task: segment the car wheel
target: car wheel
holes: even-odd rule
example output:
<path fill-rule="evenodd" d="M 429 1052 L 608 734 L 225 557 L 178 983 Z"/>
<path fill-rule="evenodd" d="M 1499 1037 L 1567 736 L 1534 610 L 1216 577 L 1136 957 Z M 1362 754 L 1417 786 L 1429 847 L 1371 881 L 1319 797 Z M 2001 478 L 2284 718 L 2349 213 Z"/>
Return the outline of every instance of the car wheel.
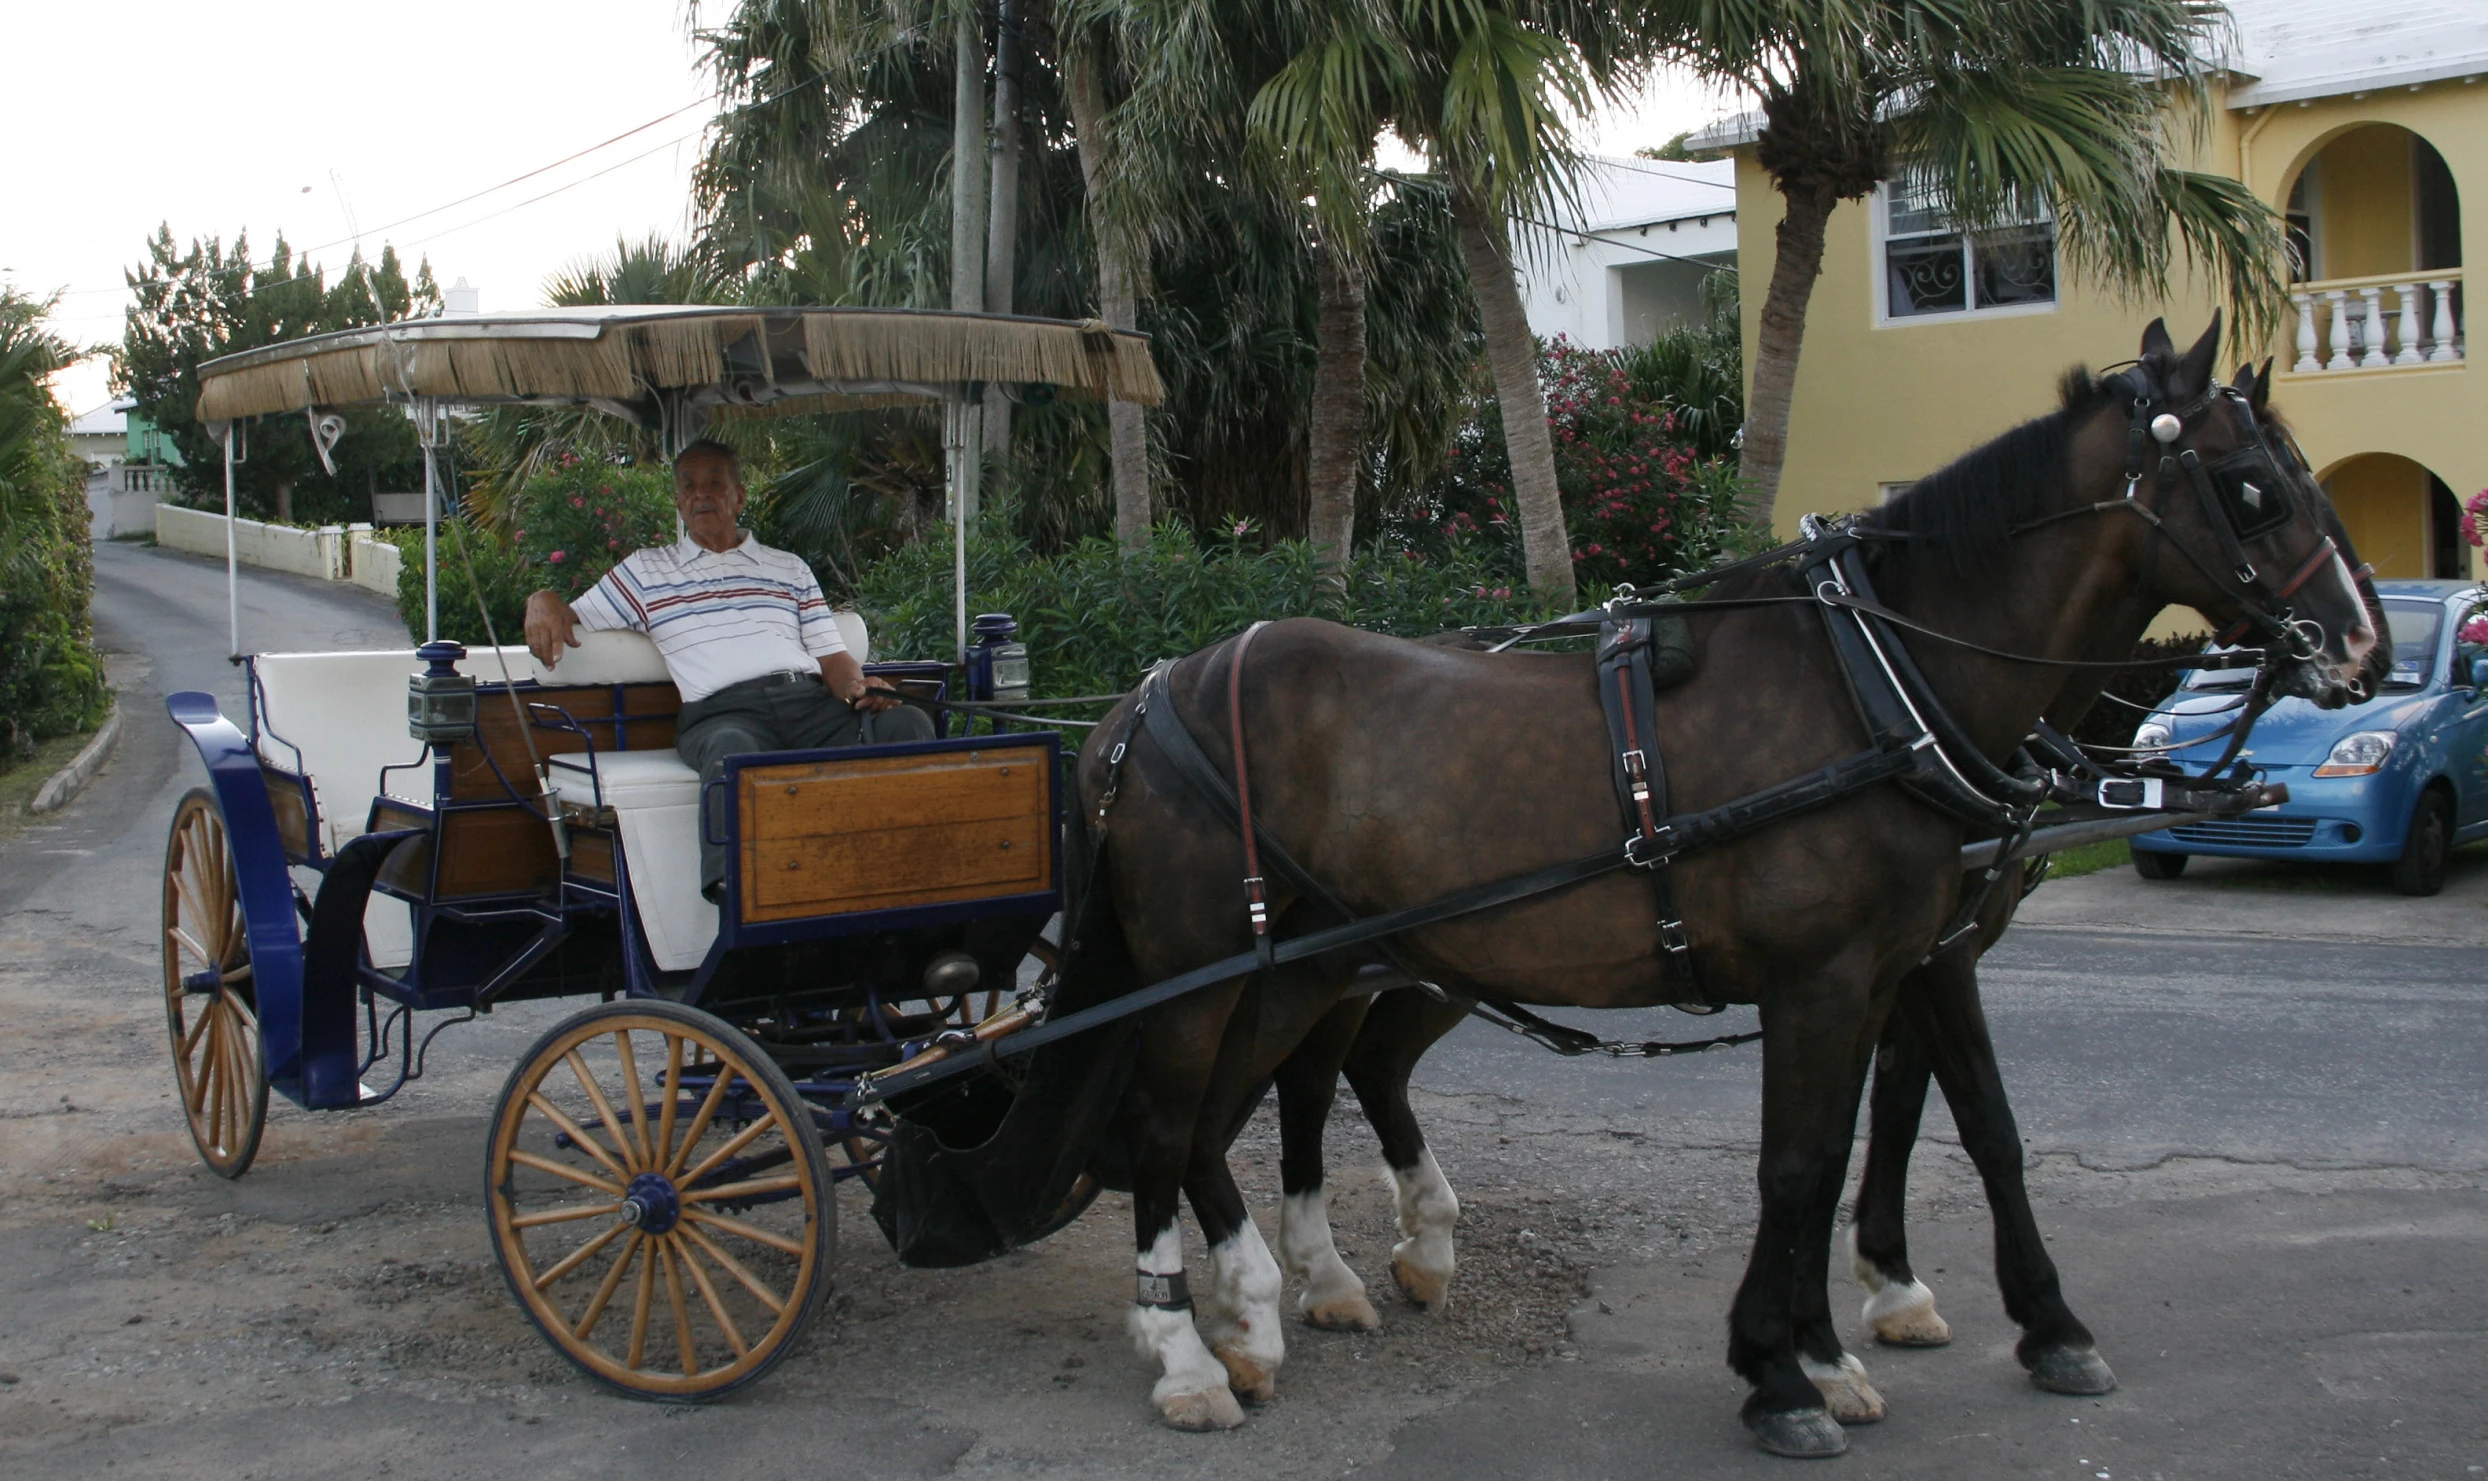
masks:
<path fill-rule="evenodd" d="M 2440 892 L 2445 881 L 2452 834 L 2451 809 L 2443 792 L 2432 788 L 2424 792 L 2415 805 L 2402 853 L 2392 866 L 2392 882 L 2396 891 L 2413 896 L 2431 896 Z"/>
<path fill-rule="evenodd" d="M 2171 880 L 2182 876 L 2190 856 L 2179 853 L 2147 852 L 2137 849 L 2131 855 L 2133 865 L 2137 873 L 2146 880 Z"/>

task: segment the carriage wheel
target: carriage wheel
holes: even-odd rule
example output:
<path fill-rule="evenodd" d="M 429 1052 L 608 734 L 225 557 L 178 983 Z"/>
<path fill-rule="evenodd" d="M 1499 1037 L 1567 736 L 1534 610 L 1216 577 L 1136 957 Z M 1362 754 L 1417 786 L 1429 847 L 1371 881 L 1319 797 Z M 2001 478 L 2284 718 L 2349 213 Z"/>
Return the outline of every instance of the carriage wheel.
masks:
<path fill-rule="evenodd" d="M 589 1008 L 546 1033 L 513 1070 L 497 1108 L 486 1162 L 486 1202 L 497 1256 L 514 1297 L 549 1343 L 591 1378 L 635 1397 L 684 1402 L 712 1400 L 760 1376 L 790 1349 L 828 1294 L 835 1230 L 831 1178 L 810 1110 L 781 1070 L 742 1033 L 706 1014 L 661 1000 L 626 1000 Z"/>
<path fill-rule="evenodd" d="M 163 891 L 163 944 L 165 1007 L 176 1085 L 195 1147 L 208 1169 L 226 1178 L 238 1178 L 254 1159 L 264 1127 L 268 1092 L 247 935 L 229 837 L 211 791 L 193 788 L 178 804 L 167 847 Z"/>

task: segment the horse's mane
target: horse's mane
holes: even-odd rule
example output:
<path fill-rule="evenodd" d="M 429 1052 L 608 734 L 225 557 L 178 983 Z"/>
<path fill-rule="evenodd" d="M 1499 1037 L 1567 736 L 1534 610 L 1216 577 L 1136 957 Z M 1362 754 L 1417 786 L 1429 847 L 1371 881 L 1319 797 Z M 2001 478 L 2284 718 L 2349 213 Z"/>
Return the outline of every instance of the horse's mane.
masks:
<path fill-rule="evenodd" d="M 2066 491 L 2068 444 L 2072 428 L 2115 396 L 2111 383 L 2096 378 L 2085 366 L 2074 366 L 2060 380 L 2060 406 L 2054 411 L 2020 425 L 1927 475 L 1883 507 L 1864 516 L 1863 528 L 1907 534 L 1903 559 L 1917 566 L 1939 561 L 1957 575 L 1989 567 L 2002 557 L 2014 527 L 2055 510 Z"/>

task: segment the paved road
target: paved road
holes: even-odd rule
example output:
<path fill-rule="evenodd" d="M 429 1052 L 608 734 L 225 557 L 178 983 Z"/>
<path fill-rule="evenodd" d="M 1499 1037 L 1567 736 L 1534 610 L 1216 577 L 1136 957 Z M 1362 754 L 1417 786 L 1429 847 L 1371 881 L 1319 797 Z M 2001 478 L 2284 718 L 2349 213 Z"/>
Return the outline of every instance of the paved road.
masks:
<path fill-rule="evenodd" d="M 389 1107 L 337 1118 L 276 1109 L 259 1167 L 235 1185 L 200 1174 L 181 1139 L 153 997 L 152 935 L 163 822 L 196 770 L 159 716 L 165 689 L 204 686 L 235 706 L 240 679 L 224 659 L 222 571 L 209 562 L 117 544 L 97 551 L 99 635 L 121 652 L 133 726 L 97 790 L 0 852 L 0 1225 L 0 1474 L 308 1477 L 343 1470 L 404 1476 L 1163 1476 L 1698 1476 L 1785 1473 L 1751 1450 L 1734 1418 L 1739 1386 L 1720 1363 L 1721 1321 L 1749 1238 L 1757 1067 L 1749 1050 L 1660 1063 L 1568 1062 L 1476 1025 L 1427 1062 L 1419 1108 L 1466 1203 L 1453 1309 L 1428 1318 L 1388 1301 L 1380 1334 L 1294 1336 L 1279 1401 L 1230 1436 L 1179 1437 L 1156 1427 L 1118 1332 L 1128 1257 L 1120 1199 L 1041 1247 L 969 1272 L 899 1271 L 849 1200 L 837 1303 L 813 1341 L 750 1397 L 703 1412 L 665 1411 L 603 1397 L 549 1358 L 500 1290 L 474 1207 L 480 1116 L 508 1063 L 558 1005 L 534 1005 L 446 1035 L 432 1076 Z M 2120 877 L 2050 884 L 1987 966 L 1990 1006 L 2032 1155 L 2033 1187 L 2068 1284 L 2127 1386 L 2101 1402 L 2039 1396 L 2021 1382 L 1992 1292 L 1979 1194 L 1937 1110 L 1911 1186 L 1916 1252 L 1958 1334 L 1947 1351 L 1865 1354 L 1894 1411 L 1837 1465 L 1855 1476 L 2477 1476 L 2488 1463 L 2488 1263 L 2487 986 L 2479 970 L 2488 864 L 2469 862 L 2444 902 L 2402 902 L 2350 888 L 2301 898 L 2194 879 L 2153 894 Z M 257 573 L 246 577 L 245 645 L 305 649 L 403 645 L 389 605 L 351 590 Z M 1335 1214 L 1349 1261 L 1378 1279 L 1392 1236 L 1366 1133 L 1344 1113 L 1333 1135 Z M 1272 1227 L 1274 1139 L 1258 1124 L 1238 1147 L 1238 1173 Z M 1751 1022 L 1654 1013 L 1598 1023 L 1619 1035 L 1689 1037 Z"/>

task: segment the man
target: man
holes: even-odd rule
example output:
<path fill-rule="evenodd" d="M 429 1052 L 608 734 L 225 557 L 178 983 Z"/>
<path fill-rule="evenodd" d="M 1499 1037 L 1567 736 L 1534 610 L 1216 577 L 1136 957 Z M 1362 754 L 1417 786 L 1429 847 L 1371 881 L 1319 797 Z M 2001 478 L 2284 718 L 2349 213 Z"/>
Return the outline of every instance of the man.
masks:
<path fill-rule="evenodd" d="M 528 647 L 547 667 L 557 667 L 563 648 L 579 646 L 574 630 L 632 629 L 653 639 L 684 702 L 677 721 L 676 750 L 708 782 L 720 777 L 729 754 L 932 739 L 932 725 L 924 711 L 903 707 L 887 681 L 868 677 L 845 645 L 812 570 L 798 557 L 765 546 L 736 522 L 746 497 L 735 453 L 705 438 L 684 448 L 674 460 L 675 503 L 686 537 L 630 554 L 573 604 L 544 589 L 530 595 L 524 620 Z M 721 826 L 705 820 L 701 832 L 702 888 L 712 902 L 721 898 L 725 862 Z"/>

